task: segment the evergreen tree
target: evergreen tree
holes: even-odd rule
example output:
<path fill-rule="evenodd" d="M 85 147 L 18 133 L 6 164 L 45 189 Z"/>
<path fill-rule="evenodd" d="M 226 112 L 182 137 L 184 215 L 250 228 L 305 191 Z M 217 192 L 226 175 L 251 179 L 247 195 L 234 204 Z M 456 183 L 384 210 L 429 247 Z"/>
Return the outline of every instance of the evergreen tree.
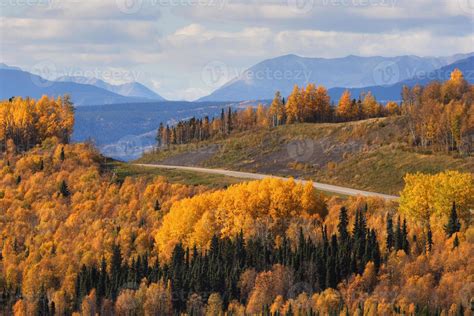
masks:
<path fill-rule="evenodd" d="M 159 211 L 161 210 L 161 206 L 159 201 L 157 200 L 156 200 L 154 205 L 154 209 L 155 211 Z"/>
<path fill-rule="evenodd" d="M 60 158 L 61 161 L 64 161 L 65 160 L 65 156 L 64 147 L 61 147 Z"/>
<path fill-rule="evenodd" d="M 445 226 L 445 231 L 447 236 L 450 237 L 454 234 L 460 231 L 461 225 L 457 215 L 456 206 L 455 202 L 454 201 L 452 207 L 448 222 Z"/>
<path fill-rule="evenodd" d="M 122 279 L 122 258 L 120 246 L 114 244 L 112 251 L 112 256 L 110 262 L 110 282 L 111 282 L 109 290 L 109 294 L 108 296 L 115 300 L 118 294 L 121 285 Z"/>
<path fill-rule="evenodd" d="M 59 190 L 61 195 L 66 198 L 70 196 L 71 193 L 70 192 L 67 184 L 65 180 L 62 180 L 62 182 L 60 184 Z"/>
<path fill-rule="evenodd" d="M 221 125 L 221 133 L 224 134 L 225 134 L 226 127 L 225 124 L 225 112 L 223 108 L 221 110 L 221 115 L 220 119 Z"/>
<path fill-rule="evenodd" d="M 36 311 L 38 316 L 48 316 L 50 315 L 49 304 L 48 298 L 45 290 L 44 285 L 42 285 L 40 291 L 38 301 L 38 306 L 37 311 Z"/>
<path fill-rule="evenodd" d="M 386 241 L 386 248 L 389 253 L 394 246 L 393 226 L 393 221 L 391 216 L 387 214 L 386 236 L 387 234 Z"/>
<path fill-rule="evenodd" d="M 331 238 L 331 243 L 328 255 L 327 263 L 326 268 L 326 288 L 331 288 L 335 289 L 337 285 L 338 278 L 337 277 L 337 273 L 336 260 L 338 244 L 337 243 L 337 238 L 334 234 Z"/>
<path fill-rule="evenodd" d="M 457 235 L 456 233 L 455 238 L 453 242 L 453 249 L 457 248 L 459 245 L 459 240 Z"/>
<path fill-rule="evenodd" d="M 409 254 L 409 248 L 408 235 L 408 231 L 406 219 L 404 219 L 402 229 L 402 249 L 404 250 L 406 254 Z"/>
<path fill-rule="evenodd" d="M 428 222 L 427 233 L 427 244 L 426 244 L 428 252 L 431 252 L 432 250 L 433 242 L 432 237 L 432 233 L 431 228 L 429 223 Z"/>
<path fill-rule="evenodd" d="M 401 225 L 401 220 L 400 215 L 397 220 L 397 223 L 395 231 L 395 239 L 394 246 L 396 251 L 403 249 L 403 235 Z"/>
<path fill-rule="evenodd" d="M 338 227 L 339 237 L 341 241 L 341 242 L 345 242 L 349 239 L 348 226 L 349 222 L 348 218 L 347 209 L 343 206 L 340 210 Z"/>
<path fill-rule="evenodd" d="M 229 106 L 227 116 L 226 133 L 229 134 L 230 134 L 233 128 L 232 119 L 232 110 Z"/>

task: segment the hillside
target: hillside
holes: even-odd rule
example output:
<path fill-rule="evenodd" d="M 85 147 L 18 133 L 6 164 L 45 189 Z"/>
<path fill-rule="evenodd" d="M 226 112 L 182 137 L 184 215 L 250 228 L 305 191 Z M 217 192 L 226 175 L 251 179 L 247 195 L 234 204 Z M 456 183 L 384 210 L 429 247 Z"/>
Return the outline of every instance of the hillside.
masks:
<path fill-rule="evenodd" d="M 152 147 L 156 141 L 156 130 L 161 122 L 172 125 L 179 121 L 192 117 L 217 116 L 223 107 L 230 107 L 234 109 L 245 107 L 248 103 L 198 102 L 172 101 L 159 102 L 141 102 L 81 107 L 77 107 L 75 114 L 76 121 L 73 136 L 74 141 L 81 142 L 92 140 L 105 156 L 126 161 L 139 158 L 144 151 Z"/>
<path fill-rule="evenodd" d="M 0 102 L 0 209 L 0 290 L 1 296 L 0 315 L 97 315 L 155 315 L 241 315 L 288 315 L 298 308 L 304 315 L 356 314 L 362 301 L 365 309 L 384 315 L 396 310 L 409 315 L 419 306 L 428 314 L 432 311 L 461 311 L 468 307 L 474 290 L 465 286 L 472 278 L 473 233 L 470 212 L 474 204 L 472 173 L 445 172 L 434 175 L 408 175 L 399 202 L 373 197 L 349 197 L 327 196 L 315 190 L 313 186 L 292 180 L 269 178 L 249 182 L 217 176 L 169 171 L 157 172 L 106 159 L 90 144 L 69 144 L 75 114 L 69 99 L 17 99 Z M 316 148 L 321 147 L 335 161 L 345 147 L 371 152 L 386 147 L 385 143 L 404 128 L 402 118 L 391 118 L 341 124 L 295 124 L 273 130 L 249 131 L 218 142 L 224 149 L 208 162 L 232 164 L 261 150 L 275 160 L 293 159 L 308 164 L 322 155 Z M 325 139 L 337 139 L 342 143 L 338 148 L 326 147 Z M 301 135 L 307 147 L 298 148 L 295 135 Z M 251 165 L 251 161 L 244 161 L 242 167 Z"/>
<path fill-rule="evenodd" d="M 271 99 L 277 89 L 284 97 L 290 94 L 294 85 L 305 85 L 311 82 L 330 88 L 340 87 L 353 88 L 388 85 L 412 78 L 417 73 L 429 74 L 442 67 L 473 55 L 471 54 L 459 54 L 454 56 L 444 57 L 429 57 L 407 56 L 385 57 L 377 56 L 371 57 L 351 56 L 330 59 L 302 57 L 294 55 L 286 55 L 262 61 L 246 70 L 239 76 L 218 89 L 208 96 L 199 99 L 199 101 L 230 101 Z M 385 71 L 389 76 L 381 77 Z"/>
<path fill-rule="evenodd" d="M 406 119 L 402 117 L 388 117 L 355 122 L 332 124 L 327 123 L 315 124 L 310 123 L 280 126 L 274 129 L 262 129 L 239 133 L 224 139 L 203 142 L 198 145 L 194 144 L 174 146 L 169 150 L 145 154 L 138 162 L 143 163 L 159 163 L 173 165 L 196 166 L 254 172 L 309 179 L 320 182 L 397 195 L 403 186 L 403 176 L 408 172 L 426 172 L 433 173 L 448 169 L 474 172 L 474 157 L 459 158 L 443 153 L 428 153 L 416 152 L 405 143 L 406 130 Z"/>

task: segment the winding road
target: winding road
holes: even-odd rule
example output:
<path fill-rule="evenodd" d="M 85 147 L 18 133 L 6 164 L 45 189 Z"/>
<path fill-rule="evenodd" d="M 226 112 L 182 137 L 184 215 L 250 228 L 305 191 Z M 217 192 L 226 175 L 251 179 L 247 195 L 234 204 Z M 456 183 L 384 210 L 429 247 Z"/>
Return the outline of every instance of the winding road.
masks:
<path fill-rule="evenodd" d="M 226 170 L 222 169 L 212 169 L 196 167 L 166 165 L 154 164 L 134 164 L 137 166 L 151 168 L 171 169 L 189 171 L 211 174 L 215 174 L 238 178 L 247 179 L 259 180 L 270 177 L 284 180 L 288 180 L 290 178 L 279 177 L 271 175 Z M 314 188 L 323 191 L 338 194 L 352 196 L 366 196 L 379 197 L 388 200 L 396 200 L 400 197 L 372 192 L 365 191 L 344 187 L 320 183 L 316 182 L 312 182 Z M 305 184 L 309 181 L 295 179 L 296 182 Z"/>

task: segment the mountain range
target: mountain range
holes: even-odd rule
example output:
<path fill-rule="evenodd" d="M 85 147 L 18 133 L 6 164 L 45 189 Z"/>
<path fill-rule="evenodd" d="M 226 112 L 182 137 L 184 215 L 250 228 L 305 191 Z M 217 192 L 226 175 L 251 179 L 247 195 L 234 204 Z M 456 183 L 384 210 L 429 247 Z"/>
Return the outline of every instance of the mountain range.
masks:
<path fill-rule="evenodd" d="M 85 84 L 92 85 L 99 88 L 115 93 L 122 96 L 142 98 L 145 98 L 156 101 L 166 101 L 163 97 L 158 94 L 145 86 L 137 82 L 133 82 L 115 85 L 110 84 L 102 80 L 95 78 L 84 77 L 76 76 L 77 77 L 69 76 L 64 76 L 56 79 L 55 81 L 62 82 L 72 82 L 80 84 Z"/>
<path fill-rule="evenodd" d="M 312 83 L 324 86 L 329 89 L 338 87 L 351 88 L 358 88 L 378 86 L 390 86 L 402 81 L 410 79 L 420 74 L 430 74 L 439 69 L 461 60 L 474 56 L 474 52 L 469 54 L 461 54 L 445 57 L 427 57 L 409 56 L 387 57 L 363 57 L 350 55 L 346 57 L 329 59 L 323 58 L 310 58 L 293 55 L 287 55 L 265 60 L 246 70 L 238 77 L 232 80 L 206 97 L 201 98 L 197 101 L 230 101 L 271 99 L 277 90 L 285 96 L 290 94 L 295 84 L 302 86 Z"/>
<path fill-rule="evenodd" d="M 140 83 L 134 82 L 118 85 L 113 85 L 98 79 L 93 78 L 75 77 L 62 77 L 55 80 L 47 80 L 40 76 L 24 71 L 17 67 L 12 67 L 5 64 L 0 64 L 0 99 L 7 99 L 13 96 L 17 96 L 38 98 L 43 95 L 54 96 L 60 96 L 66 94 L 70 95 L 75 106 L 127 103 L 148 102 L 164 101 L 164 98 L 152 91 Z"/>
<path fill-rule="evenodd" d="M 474 56 L 460 60 L 431 72 L 427 73 L 419 73 L 410 79 L 404 80 L 388 86 L 370 86 L 362 88 L 356 88 L 348 89 L 353 97 L 356 98 L 369 91 L 381 102 L 394 101 L 398 102 L 401 101 L 401 93 L 403 86 L 407 86 L 412 87 L 418 84 L 425 85 L 431 81 L 435 80 L 440 81 L 445 81 L 449 79 L 452 71 L 457 68 L 457 69 L 461 70 L 465 78 L 469 83 L 474 84 Z M 342 94 L 347 88 L 343 87 L 329 89 L 329 94 L 332 100 L 338 100 Z"/>

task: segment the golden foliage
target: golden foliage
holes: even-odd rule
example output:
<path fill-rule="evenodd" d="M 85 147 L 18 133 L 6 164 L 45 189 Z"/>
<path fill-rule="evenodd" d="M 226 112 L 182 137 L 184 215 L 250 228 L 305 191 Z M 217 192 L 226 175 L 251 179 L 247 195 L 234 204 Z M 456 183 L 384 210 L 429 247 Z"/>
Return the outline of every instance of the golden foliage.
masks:
<path fill-rule="evenodd" d="M 455 171 L 448 171 L 433 175 L 419 173 L 415 174 L 407 174 L 405 177 L 405 187 L 401 193 L 400 202 L 400 211 L 404 214 L 415 220 L 427 222 L 432 215 L 445 220 L 451 210 L 453 202 L 456 202 L 456 207 L 459 217 L 467 223 L 470 223 L 470 212 L 474 207 L 474 186 L 472 174 Z"/>
<path fill-rule="evenodd" d="M 165 259 L 169 259 L 172 250 L 178 242 L 182 242 L 186 246 L 208 247 L 214 233 L 221 237 L 234 237 L 242 231 L 245 237 L 256 236 L 259 232 L 258 228 L 262 226 L 276 235 L 283 235 L 288 225 L 288 221 L 293 218 L 302 217 L 321 218 L 326 212 L 324 197 L 315 193 L 314 188 L 298 184 L 293 180 L 287 181 L 269 178 L 264 180 L 238 184 L 230 187 L 226 190 L 203 194 L 176 202 L 172 206 L 169 213 L 163 218 L 163 224 L 158 231 L 155 238 L 158 250 Z"/>
<path fill-rule="evenodd" d="M 134 179 L 128 178 L 121 184 L 113 182 L 111 175 L 103 174 L 98 163 L 99 157 L 93 148 L 84 144 L 58 145 L 52 148 L 37 148 L 24 155 L 13 156 L 6 160 L 0 162 L 0 190 L 2 194 L 0 201 L 0 231 L 2 258 L 0 262 L 0 284 L 13 288 L 21 288 L 26 301 L 23 306 L 27 306 L 28 298 L 34 298 L 41 286 L 52 291 L 51 296 L 58 310 L 65 310 L 65 304 L 74 292 L 74 284 L 77 272 L 83 264 L 87 266 L 100 264 L 102 257 L 110 258 L 113 244 L 119 244 L 126 260 L 150 252 L 153 248 L 155 235 L 163 216 L 177 200 L 204 192 L 204 188 L 168 183 L 164 178 L 157 178 L 148 182 L 142 179 Z M 66 199 L 59 194 L 59 183 L 64 180 L 72 194 Z M 161 205 L 161 211 L 155 211 L 154 206 L 157 199 Z M 58 153 L 64 151 L 65 160 L 58 159 Z M 18 313 L 24 309 L 18 302 Z M 21 182 L 14 181 L 21 174 Z M 157 255 L 151 252 L 152 260 Z"/>
<path fill-rule="evenodd" d="M 55 99 L 44 96 L 38 100 L 30 99 L 14 98 L 8 101 L 4 101 L 0 102 L 0 143 L 3 152 L 6 149 L 8 140 L 11 140 L 15 146 L 17 151 L 25 151 L 49 138 L 56 138 L 64 143 L 68 142 L 73 130 L 74 122 L 74 112 L 72 104 L 68 96 L 62 97 Z"/>

